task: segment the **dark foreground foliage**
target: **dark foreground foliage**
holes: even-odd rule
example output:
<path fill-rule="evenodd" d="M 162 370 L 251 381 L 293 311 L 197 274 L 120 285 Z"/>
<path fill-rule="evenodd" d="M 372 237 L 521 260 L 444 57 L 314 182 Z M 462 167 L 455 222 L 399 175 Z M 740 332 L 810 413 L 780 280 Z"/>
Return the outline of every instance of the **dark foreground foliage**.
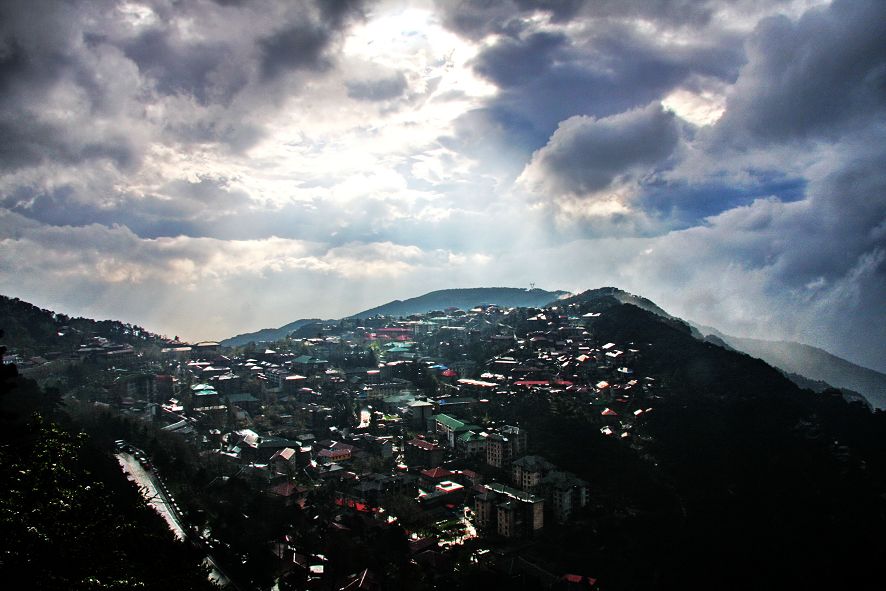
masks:
<path fill-rule="evenodd" d="M 87 590 L 126 589 L 212 589 L 198 555 L 189 547 L 175 540 L 165 523 L 144 501 L 138 491 L 124 477 L 115 460 L 104 451 L 94 448 L 85 435 L 65 429 L 51 419 L 58 396 L 43 391 L 32 381 L 18 376 L 14 366 L 2 364 L 0 379 L 0 532 L 0 581 L 29 589 Z"/>

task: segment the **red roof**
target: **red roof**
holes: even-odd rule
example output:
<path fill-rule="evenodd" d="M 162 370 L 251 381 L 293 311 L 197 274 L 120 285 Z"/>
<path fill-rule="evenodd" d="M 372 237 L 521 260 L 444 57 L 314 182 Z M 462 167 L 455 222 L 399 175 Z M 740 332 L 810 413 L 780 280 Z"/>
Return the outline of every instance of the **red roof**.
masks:
<path fill-rule="evenodd" d="M 519 386 L 540 386 L 547 385 L 550 383 L 546 380 L 524 380 L 515 382 L 514 381 L 514 385 Z"/>
<path fill-rule="evenodd" d="M 609 408 L 607 408 L 602 411 L 601 415 L 604 416 L 618 416 L 618 413 Z"/>
<path fill-rule="evenodd" d="M 435 479 L 439 479 L 451 476 L 453 473 L 445 468 L 437 467 L 436 468 L 423 470 L 421 472 L 422 475 L 428 478 Z"/>
<path fill-rule="evenodd" d="M 572 574 L 565 574 L 562 578 L 564 581 L 569 583 L 585 585 L 589 588 L 594 587 L 597 581 L 595 578 Z"/>
<path fill-rule="evenodd" d="M 446 377 L 457 377 L 458 373 L 451 369 L 446 369 L 448 370 L 444 370 L 441 374 L 441 376 Z"/>
<path fill-rule="evenodd" d="M 353 499 L 340 497 L 335 499 L 335 503 L 337 506 L 346 507 L 354 509 L 359 512 L 372 512 L 375 510 L 368 505 L 364 503 L 359 502 Z"/>

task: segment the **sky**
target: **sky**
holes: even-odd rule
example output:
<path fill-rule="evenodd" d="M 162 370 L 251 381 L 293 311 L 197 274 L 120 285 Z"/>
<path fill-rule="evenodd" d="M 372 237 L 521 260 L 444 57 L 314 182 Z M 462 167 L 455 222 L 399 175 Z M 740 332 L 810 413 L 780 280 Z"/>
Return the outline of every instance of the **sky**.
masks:
<path fill-rule="evenodd" d="M 801 341 L 881 371 L 886 370 L 886 122 L 886 4 L 880 0 L 737 0 L 733 1 L 639 0 L 296 1 L 226 0 L 65 1 L 3 0 L 0 17 L 0 292 L 67 314 L 118 319 L 183 339 L 217 339 L 306 317 L 339 317 L 443 287 L 534 286 L 572 291 L 612 285 L 649 298 L 674 314 L 740 336 Z"/>

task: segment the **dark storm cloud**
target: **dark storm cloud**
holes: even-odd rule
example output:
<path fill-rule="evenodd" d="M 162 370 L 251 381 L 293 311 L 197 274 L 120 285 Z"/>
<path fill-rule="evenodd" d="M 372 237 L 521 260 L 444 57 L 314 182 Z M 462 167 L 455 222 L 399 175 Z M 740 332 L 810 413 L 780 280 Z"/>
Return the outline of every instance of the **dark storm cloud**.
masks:
<path fill-rule="evenodd" d="M 80 112 L 64 112 L 56 104 L 50 117 L 40 108 L 60 83 L 68 83 L 78 88 L 93 114 L 102 114 L 113 107 L 114 100 L 100 80 L 106 73 L 84 58 L 78 46 L 80 21 L 91 17 L 104 6 L 101 2 L 90 5 L 81 12 L 76 4 L 54 7 L 41 2 L 29 3 L 11 1 L 0 4 L 0 138 L 0 170 L 9 171 L 46 162 L 73 164 L 93 160 L 108 160 L 122 169 L 132 169 L 139 161 L 140 149 L 122 129 L 77 128 Z"/>
<path fill-rule="evenodd" d="M 783 16 L 772 17 L 760 23 L 747 45 L 749 60 L 731 93 L 725 118 L 719 126 L 724 143 L 740 139 L 768 142 L 807 138 L 823 134 L 832 138 L 839 136 L 846 127 L 868 120 L 882 120 L 886 105 L 886 39 L 882 25 L 886 20 L 886 3 L 879 0 L 838 0 L 829 6 L 808 11 L 796 23 Z"/>
<path fill-rule="evenodd" d="M 13 82 L 27 72 L 27 64 L 28 58 L 18 41 L 14 38 L 5 33 L 0 43 L 0 93 L 6 93 L 10 88 Z"/>
<path fill-rule="evenodd" d="M 152 78 L 156 81 L 158 91 L 167 95 L 184 93 L 193 96 L 203 105 L 213 102 L 227 103 L 240 90 L 248 83 L 248 76 L 244 73 L 226 79 L 214 74 L 221 63 L 232 56 L 230 50 L 222 41 L 211 43 L 200 42 L 185 44 L 177 44 L 168 31 L 161 28 L 153 28 L 124 43 L 122 48 L 126 55 L 136 63 L 143 74 Z"/>
<path fill-rule="evenodd" d="M 91 137 L 87 134 L 79 134 L 63 125 L 41 121 L 34 113 L 14 108 L 0 114 L 0 172 L 13 170 L 45 163 L 72 165 L 88 161 L 112 161 L 120 170 L 131 170 L 137 165 L 141 155 L 139 147 L 122 132 L 109 131 L 97 137 Z"/>
<path fill-rule="evenodd" d="M 539 32 L 528 35 L 525 39 L 505 39 L 485 51 L 479 56 L 475 68 L 480 74 L 502 87 L 511 87 L 526 84 L 553 67 L 555 59 L 561 56 L 563 51 L 570 44 L 566 34 L 558 33 Z"/>
<path fill-rule="evenodd" d="M 298 23 L 262 39 L 259 43 L 262 52 L 261 69 L 264 80 L 272 80 L 288 72 L 301 69 L 321 70 L 329 67 L 330 63 L 325 56 L 324 52 L 330 41 L 330 35 L 327 30 L 314 24 L 306 23 Z"/>
<path fill-rule="evenodd" d="M 282 28 L 259 40 L 258 44 L 261 51 L 261 70 L 264 81 L 273 80 L 285 73 L 304 69 L 313 70 L 324 70 L 332 66 L 332 57 L 326 54 L 337 33 L 355 19 L 364 16 L 364 2 L 356 0 L 316 0 L 316 5 L 319 10 L 319 18 L 315 18 L 309 14 L 299 14 L 289 26 Z"/>
<path fill-rule="evenodd" d="M 634 28 L 623 23 L 611 23 L 587 39 L 573 40 L 564 33 L 529 32 L 519 36 L 504 37 L 480 53 L 473 64 L 477 72 L 501 89 L 491 107 L 530 122 L 537 137 L 547 139 L 559 122 L 574 115 L 608 116 L 641 106 L 660 99 L 679 84 L 692 83 L 692 77 L 704 76 L 729 82 L 735 79 L 743 59 L 740 38 L 725 35 L 715 41 L 702 40 L 675 48 L 662 46 L 654 37 L 639 34 Z"/>
<path fill-rule="evenodd" d="M 97 223 L 107 226 L 119 225 L 127 227 L 136 235 L 143 238 L 184 235 L 193 236 L 213 236 L 213 223 L 248 207 L 252 201 L 246 193 L 230 187 L 227 179 L 204 177 L 195 182 L 180 180 L 171 181 L 163 186 L 158 194 L 140 195 L 119 191 L 109 185 L 101 187 L 78 187 L 70 184 L 52 188 L 21 186 L 4 197 L 0 203 L 5 208 L 30 219 L 52 226 L 86 226 Z M 92 192 L 97 190 L 101 192 L 99 200 Z"/>
<path fill-rule="evenodd" d="M 29 113 L 15 113 L 10 116 L 0 113 L 0 172 L 12 170 L 45 162 L 53 162 L 70 165 L 89 160 L 106 159 L 115 163 L 120 169 L 130 169 L 138 158 L 135 148 L 123 137 L 105 137 L 102 141 L 84 142 L 72 135 L 64 128 L 42 122 Z"/>
<path fill-rule="evenodd" d="M 533 151 L 544 146 L 561 122 L 577 115 L 601 118 L 621 113 L 647 105 L 660 99 L 679 84 L 693 89 L 699 76 L 729 81 L 734 79 L 743 60 L 740 39 L 729 35 L 712 42 L 704 39 L 676 48 L 664 48 L 624 24 L 613 23 L 590 38 L 578 42 L 562 32 L 530 32 L 514 37 L 505 36 L 479 54 L 474 62 L 474 70 L 499 88 L 499 92 L 483 107 L 466 114 L 457 122 L 454 137 L 442 139 L 449 146 L 469 154 L 494 155 L 498 153 L 512 154 L 512 165 L 528 158 Z"/>
<path fill-rule="evenodd" d="M 330 26 L 336 28 L 341 28 L 353 20 L 365 17 L 365 7 L 371 3 L 364 0 L 315 0 L 320 10 L 322 19 Z"/>
<path fill-rule="evenodd" d="M 653 168 L 671 155 L 679 139 L 679 131 L 676 117 L 656 103 L 648 107 L 600 119 L 578 116 L 562 122 L 545 147 L 535 153 L 529 167 L 531 179 L 539 183 L 545 193 L 554 197 L 565 193 L 582 196 L 607 188 L 624 175 Z"/>

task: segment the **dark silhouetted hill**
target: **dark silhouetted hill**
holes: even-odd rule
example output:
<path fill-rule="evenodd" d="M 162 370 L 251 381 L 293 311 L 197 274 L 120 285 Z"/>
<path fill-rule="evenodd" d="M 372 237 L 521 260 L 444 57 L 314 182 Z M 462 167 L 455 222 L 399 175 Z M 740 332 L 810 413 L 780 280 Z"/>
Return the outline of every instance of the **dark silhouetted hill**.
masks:
<path fill-rule="evenodd" d="M 544 457 L 594 483 L 598 504 L 590 519 L 594 527 L 570 527 L 556 532 L 539 552 L 576 570 L 584 566 L 600 579 L 601 587 L 616 589 L 827 589 L 832 588 L 875 589 L 880 578 L 879 555 L 886 550 L 882 532 L 886 524 L 886 414 L 846 400 L 836 389 L 818 393 L 802 389 L 764 361 L 697 338 L 689 326 L 628 304 L 610 304 L 602 299 L 587 304 L 603 307 L 588 329 L 602 341 L 612 341 L 639 351 L 629 365 L 636 375 L 654 378 L 655 390 L 641 434 L 634 443 L 649 463 L 640 464 L 598 434 L 593 418 L 582 420 L 582 406 L 566 407 L 561 393 L 547 403 L 534 396 L 512 403 L 515 419 L 527 428 Z"/>

